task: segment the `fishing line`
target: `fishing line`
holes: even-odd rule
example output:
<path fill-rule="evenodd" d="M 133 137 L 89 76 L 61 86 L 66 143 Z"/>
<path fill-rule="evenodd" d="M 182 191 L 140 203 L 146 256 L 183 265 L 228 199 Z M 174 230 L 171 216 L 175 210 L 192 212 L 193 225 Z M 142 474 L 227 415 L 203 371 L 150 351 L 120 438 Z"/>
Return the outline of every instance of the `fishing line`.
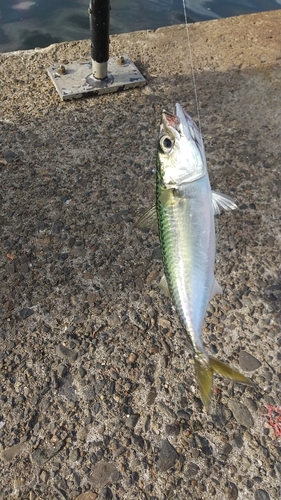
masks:
<path fill-rule="evenodd" d="M 198 121 L 199 129 L 201 136 L 201 126 L 199 108 L 199 104 L 197 91 L 196 84 L 194 68 L 193 61 L 191 46 L 189 33 L 187 15 L 186 5 L 185 0 L 182 0 L 184 14 L 186 30 L 188 45 L 190 61 L 192 76 L 193 85 L 195 97 L 196 108 L 198 117 Z"/>

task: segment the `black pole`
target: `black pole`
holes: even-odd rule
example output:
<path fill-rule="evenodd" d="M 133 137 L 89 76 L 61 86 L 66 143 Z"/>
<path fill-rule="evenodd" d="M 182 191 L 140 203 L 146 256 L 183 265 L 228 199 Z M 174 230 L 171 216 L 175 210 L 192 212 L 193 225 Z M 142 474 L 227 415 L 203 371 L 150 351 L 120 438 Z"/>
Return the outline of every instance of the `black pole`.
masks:
<path fill-rule="evenodd" d="M 98 79 L 106 78 L 107 74 L 107 62 L 109 58 L 109 33 L 110 11 L 110 0 L 90 0 L 89 10 L 90 22 L 91 50 L 91 54 L 93 70 L 93 76 Z"/>

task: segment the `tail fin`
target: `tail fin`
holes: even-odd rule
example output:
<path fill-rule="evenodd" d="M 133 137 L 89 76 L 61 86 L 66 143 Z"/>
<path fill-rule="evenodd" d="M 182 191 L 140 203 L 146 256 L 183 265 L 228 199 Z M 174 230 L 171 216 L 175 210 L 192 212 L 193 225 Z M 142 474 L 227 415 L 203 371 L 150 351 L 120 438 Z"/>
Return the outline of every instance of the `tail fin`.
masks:
<path fill-rule="evenodd" d="M 248 385 L 254 385 L 250 379 L 246 377 L 236 370 L 230 367 L 224 363 L 211 356 L 209 356 L 208 360 L 204 360 L 199 357 L 195 358 L 195 367 L 196 375 L 202 400 L 207 411 L 211 400 L 213 376 L 214 372 L 219 374 L 227 378 L 236 382 Z"/>

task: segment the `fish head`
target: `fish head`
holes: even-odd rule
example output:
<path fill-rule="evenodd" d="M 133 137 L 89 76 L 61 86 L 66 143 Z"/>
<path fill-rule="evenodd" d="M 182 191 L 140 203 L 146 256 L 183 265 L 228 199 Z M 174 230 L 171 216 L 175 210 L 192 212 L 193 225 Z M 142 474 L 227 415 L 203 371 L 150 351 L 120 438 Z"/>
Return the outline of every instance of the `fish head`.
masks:
<path fill-rule="evenodd" d="M 206 160 L 203 142 L 199 129 L 193 120 L 183 109 L 178 102 L 175 106 L 175 115 L 163 110 L 162 117 L 162 121 L 160 127 L 160 133 L 158 147 L 158 168 L 164 187 L 176 187 L 182 184 L 192 182 L 206 175 L 207 171 Z"/>

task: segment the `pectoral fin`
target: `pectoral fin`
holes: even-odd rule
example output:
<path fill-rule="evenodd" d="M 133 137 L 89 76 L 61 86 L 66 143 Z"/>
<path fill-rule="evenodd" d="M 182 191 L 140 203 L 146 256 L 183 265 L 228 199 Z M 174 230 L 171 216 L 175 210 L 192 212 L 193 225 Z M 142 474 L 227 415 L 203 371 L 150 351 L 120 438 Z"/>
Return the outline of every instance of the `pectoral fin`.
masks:
<path fill-rule="evenodd" d="M 138 220 L 133 226 L 139 229 L 151 229 L 156 232 L 157 232 L 158 228 L 156 205 L 155 204 L 152 206 L 146 211 L 144 213 Z"/>
<path fill-rule="evenodd" d="M 212 191 L 212 197 L 213 205 L 214 215 L 218 215 L 221 213 L 221 209 L 228 210 L 232 210 L 237 209 L 237 206 L 231 197 L 215 191 Z"/>
<path fill-rule="evenodd" d="M 169 189 L 164 189 L 159 198 L 162 205 L 167 206 L 172 206 L 178 203 L 179 200 L 177 196 L 176 197 L 177 193 L 176 189 L 173 188 Z"/>

